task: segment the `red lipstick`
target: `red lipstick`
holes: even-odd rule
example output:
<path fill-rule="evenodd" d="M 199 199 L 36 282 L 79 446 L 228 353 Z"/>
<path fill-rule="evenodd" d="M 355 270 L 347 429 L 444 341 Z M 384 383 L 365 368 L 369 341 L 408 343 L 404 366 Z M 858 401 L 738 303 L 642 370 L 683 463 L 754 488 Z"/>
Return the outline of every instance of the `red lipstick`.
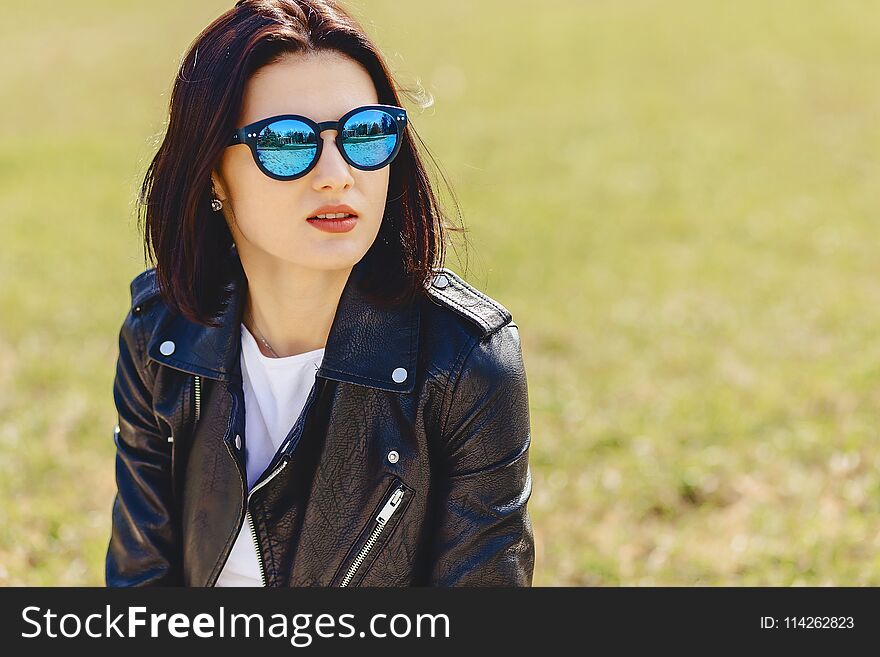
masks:
<path fill-rule="evenodd" d="M 352 230 L 356 225 L 358 218 L 358 214 L 354 209 L 347 205 L 325 205 L 316 209 L 307 217 L 307 221 L 312 225 L 322 231 L 334 233 L 343 233 Z"/>

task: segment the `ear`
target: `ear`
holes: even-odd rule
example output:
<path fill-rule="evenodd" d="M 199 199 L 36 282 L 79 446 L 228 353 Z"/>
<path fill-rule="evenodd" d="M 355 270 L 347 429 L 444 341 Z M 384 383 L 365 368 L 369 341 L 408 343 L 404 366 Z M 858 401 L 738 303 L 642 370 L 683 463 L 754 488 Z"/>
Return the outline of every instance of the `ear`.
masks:
<path fill-rule="evenodd" d="M 214 196 L 220 200 L 223 201 L 227 200 L 227 194 L 225 186 L 220 175 L 216 170 L 212 170 L 211 175 L 211 182 L 214 192 Z"/>

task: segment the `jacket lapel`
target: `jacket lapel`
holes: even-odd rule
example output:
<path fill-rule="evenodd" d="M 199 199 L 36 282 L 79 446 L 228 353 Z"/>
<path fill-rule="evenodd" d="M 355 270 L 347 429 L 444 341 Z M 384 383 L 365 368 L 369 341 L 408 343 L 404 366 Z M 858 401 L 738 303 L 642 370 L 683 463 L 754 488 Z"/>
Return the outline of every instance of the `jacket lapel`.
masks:
<path fill-rule="evenodd" d="M 354 266 L 343 290 L 329 335 L 322 363 L 316 376 L 393 392 L 411 393 L 414 389 L 418 352 L 420 316 L 417 302 L 391 308 L 379 307 L 368 299 L 362 285 L 364 271 L 363 260 Z M 211 328 L 192 322 L 182 316 L 170 313 L 150 338 L 147 348 L 149 358 L 175 369 L 226 382 L 238 371 L 237 362 L 240 357 L 240 332 L 247 282 L 236 249 L 230 251 L 232 277 L 227 286 L 227 301 L 221 316 L 221 327 Z"/>

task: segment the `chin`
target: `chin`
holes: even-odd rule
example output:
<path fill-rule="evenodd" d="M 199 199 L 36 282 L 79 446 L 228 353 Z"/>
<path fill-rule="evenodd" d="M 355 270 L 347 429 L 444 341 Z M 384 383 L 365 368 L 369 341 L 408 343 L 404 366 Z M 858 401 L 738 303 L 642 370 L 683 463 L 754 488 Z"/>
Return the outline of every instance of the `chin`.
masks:
<path fill-rule="evenodd" d="M 301 267 L 307 267 L 311 269 L 323 271 L 334 271 L 352 268 L 366 253 L 366 249 L 356 249 L 335 250 L 325 249 L 318 249 L 308 257 L 304 257 L 300 251 L 295 258 L 287 257 L 285 259 Z"/>

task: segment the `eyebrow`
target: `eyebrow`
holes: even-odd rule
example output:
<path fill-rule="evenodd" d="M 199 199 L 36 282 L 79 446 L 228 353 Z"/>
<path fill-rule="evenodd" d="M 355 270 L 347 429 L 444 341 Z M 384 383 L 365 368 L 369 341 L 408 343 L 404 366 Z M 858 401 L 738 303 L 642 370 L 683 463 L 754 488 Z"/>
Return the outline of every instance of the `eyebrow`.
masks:
<path fill-rule="evenodd" d="M 340 118 L 352 110 L 376 104 L 374 103 L 361 103 L 352 106 L 336 114 L 330 114 L 330 116 L 336 118 L 329 118 L 324 121 L 317 121 L 314 117 L 314 113 L 310 113 L 298 111 L 287 111 L 268 114 L 264 114 L 262 117 L 246 123 L 247 124 L 251 124 L 263 119 L 278 116 L 296 115 L 305 117 L 319 124 L 335 122 Z"/>

